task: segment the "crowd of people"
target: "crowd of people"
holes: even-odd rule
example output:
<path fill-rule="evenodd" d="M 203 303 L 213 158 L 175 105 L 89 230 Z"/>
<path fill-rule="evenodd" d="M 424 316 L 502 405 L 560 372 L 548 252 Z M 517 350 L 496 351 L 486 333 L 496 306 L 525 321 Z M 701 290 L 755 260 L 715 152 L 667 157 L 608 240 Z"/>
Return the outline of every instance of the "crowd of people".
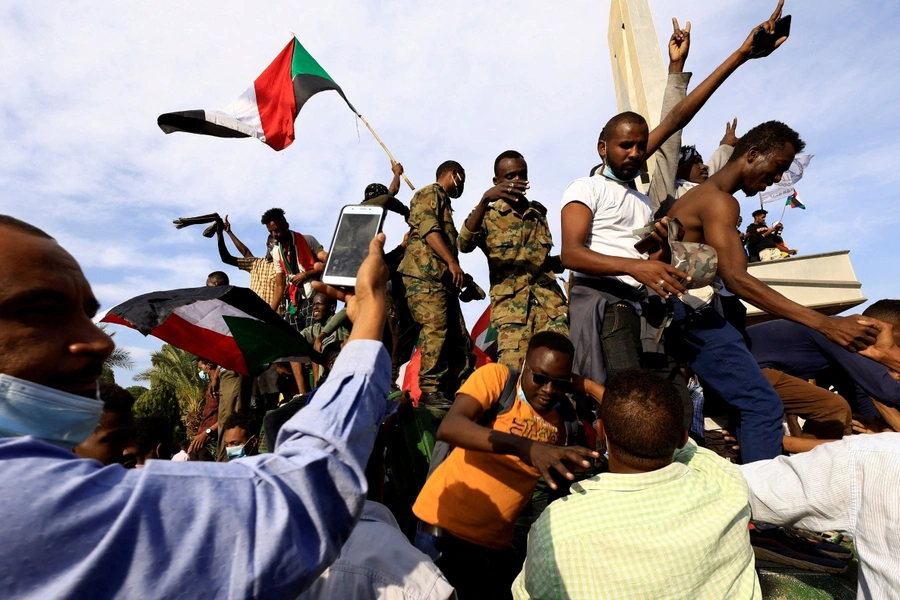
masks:
<path fill-rule="evenodd" d="M 734 120 L 707 165 L 694 147 L 682 145 L 681 132 L 721 84 L 747 60 L 767 56 L 786 40 L 773 35 L 783 0 L 773 14 L 689 94 L 690 24 L 675 27 L 669 43 L 669 73 L 660 124 L 651 130 L 642 116 L 627 111 L 611 118 L 598 137 L 601 164 L 562 191 L 560 252 L 555 254 L 546 207 L 528 199 L 528 165 L 522 153 L 507 150 L 495 158 L 493 183 L 463 222 L 455 223 L 452 204 L 465 191 L 466 171 L 452 159 L 437 166 L 434 183 L 417 190 L 407 205 L 396 197 L 404 167 L 394 162 L 392 183 L 368 185 L 361 201 L 399 213 L 410 227 L 401 244 L 386 253 L 383 233 L 372 240 L 353 289 L 337 289 L 318 281 L 328 254 L 319 240 L 290 228 L 284 209 L 270 208 L 260 218 L 268 234 L 264 257 L 257 257 L 235 234 L 227 216 L 213 223 L 221 261 L 249 273 L 249 287 L 312 346 L 311 361 L 284 360 L 251 377 L 195 357 L 208 383 L 199 424 L 186 440 L 173 439 L 172 425 L 159 416 L 133 417 L 134 397 L 117 385 L 96 383 L 114 343 L 93 321 L 99 306 L 79 265 L 49 234 L 19 219 L 0 214 L 0 497 L 8 515 L 0 535 L 0 587 L 9 598 L 91 597 L 430 598 L 761 598 L 757 557 L 826 572 L 844 571 L 850 551 L 817 535 L 833 529 L 852 537 L 859 562 L 859 597 L 887 598 L 900 586 L 900 566 L 891 549 L 900 539 L 900 373 L 900 300 L 880 299 L 858 316 L 828 317 L 789 300 L 748 274 L 747 260 L 781 258 L 779 224 L 767 228 L 762 210 L 743 235 L 736 191 L 752 196 L 778 180 L 806 144 L 781 121 L 764 122 L 738 137 Z M 457 257 L 477 249 L 488 259 L 491 324 L 499 335 L 495 360 L 479 367 L 459 303 L 486 297 Z M 397 373 L 416 345 L 421 358 L 416 397 L 403 387 Z M 746 328 L 743 300 L 763 309 L 776 320 Z M 649 160 L 656 163 L 647 196 L 634 184 Z M 231 285 L 228 273 L 216 270 L 205 285 Z"/>

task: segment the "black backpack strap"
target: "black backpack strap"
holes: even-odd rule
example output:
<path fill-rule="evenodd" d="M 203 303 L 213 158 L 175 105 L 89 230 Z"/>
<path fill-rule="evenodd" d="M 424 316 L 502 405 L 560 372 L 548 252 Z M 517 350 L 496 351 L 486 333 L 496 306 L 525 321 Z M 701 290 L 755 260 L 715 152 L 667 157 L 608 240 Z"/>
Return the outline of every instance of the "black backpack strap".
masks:
<path fill-rule="evenodd" d="M 569 446 L 574 445 L 587 445 L 587 441 L 584 429 L 584 425 L 576 411 L 573 401 L 567 397 L 566 399 L 560 402 L 557 411 L 564 424 L 566 436 L 565 441 L 565 445 Z"/>
<path fill-rule="evenodd" d="M 487 426 L 491 424 L 499 415 L 507 412 L 512 409 L 516 399 L 518 386 L 519 374 L 518 370 L 508 367 L 508 376 L 503 389 L 498 400 L 486 411 L 482 415 L 478 420 L 479 425 Z"/>

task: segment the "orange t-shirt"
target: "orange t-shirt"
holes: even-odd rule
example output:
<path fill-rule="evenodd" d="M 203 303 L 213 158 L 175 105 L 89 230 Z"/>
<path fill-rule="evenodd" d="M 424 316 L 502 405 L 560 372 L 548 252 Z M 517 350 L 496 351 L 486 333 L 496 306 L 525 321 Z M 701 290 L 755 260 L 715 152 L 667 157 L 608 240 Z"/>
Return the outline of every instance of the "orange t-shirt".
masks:
<path fill-rule="evenodd" d="M 427 480 L 413 507 L 414 514 L 424 522 L 441 527 L 457 537 L 482 546 L 501 549 L 511 546 L 516 520 L 529 501 L 539 478 L 539 472 L 515 456 L 468 450 L 456 447 Z M 511 409 L 499 415 L 491 425 L 491 429 L 546 443 L 564 445 L 565 430 L 555 409 L 542 418 L 518 396 Z M 509 374 L 508 367 L 496 364 L 488 364 L 476 370 L 457 393 L 474 397 L 486 411 L 499 400 Z"/>

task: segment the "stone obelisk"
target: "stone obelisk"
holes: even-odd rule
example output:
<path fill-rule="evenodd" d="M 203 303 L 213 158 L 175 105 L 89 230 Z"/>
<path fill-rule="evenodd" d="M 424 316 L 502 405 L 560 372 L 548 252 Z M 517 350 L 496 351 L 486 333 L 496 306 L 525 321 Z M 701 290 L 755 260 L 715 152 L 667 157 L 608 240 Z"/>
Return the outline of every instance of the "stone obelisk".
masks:
<path fill-rule="evenodd" d="M 632 111 L 642 115 L 652 129 L 659 124 L 663 97 L 667 79 L 667 71 L 664 63 L 659 39 L 656 32 L 648 0 L 611 0 L 608 37 L 618 111 Z M 649 172 L 642 175 L 639 187 L 646 193 L 656 162 L 650 159 L 647 164 Z"/>

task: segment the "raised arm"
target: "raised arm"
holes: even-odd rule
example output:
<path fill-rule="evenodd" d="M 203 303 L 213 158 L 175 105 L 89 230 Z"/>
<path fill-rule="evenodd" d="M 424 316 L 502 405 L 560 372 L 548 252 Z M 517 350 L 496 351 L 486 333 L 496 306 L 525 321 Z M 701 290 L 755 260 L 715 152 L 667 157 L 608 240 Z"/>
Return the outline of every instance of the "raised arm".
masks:
<path fill-rule="evenodd" d="M 328 381 L 318 391 L 313 401 L 283 426 L 274 452 L 227 463 L 148 461 L 144 470 L 125 469 L 42 449 L 43 456 L 28 460 L 5 460 L 7 478 L 23 483 L 19 490 L 4 489 L 4 548 L 11 539 L 27 540 L 49 513 L 58 516 L 49 535 L 69 540 L 80 539 L 91 548 L 90 559 L 77 563 L 66 544 L 48 544 L 26 578 L 4 578 L 4 596 L 51 597 L 58 594 L 64 576 L 69 596 L 112 597 L 127 589 L 130 597 L 183 597 L 185 576 L 207 596 L 219 598 L 295 598 L 334 560 L 362 513 L 367 486 L 365 467 L 389 405 L 385 400 L 390 388 L 390 359 L 380 341 L 384 321 L 387 271 L 381 260 L 382 236 L 359 271 L 355 299 L 348 299 L 348 312 L 358 320 L 352 338 L 338 358 Z M 47 481 L 55 481 L 75 502 L 58 502 L 59 494 L 26 494 L 26 490 L 45 490 Z M 76 564 L 82 567 L 77 581 L 68 582 L 68 571 Z M 134 555 L 148 556 L 147 568 L 134 568 Z M 158 551 L 163 540 L 179 540 L 164 552 Z"/>
<path fill-rule="evenodd" d="M 398 162 L 392 162 L 391 169 L 393 173 L 393 177 L 388 189 L 389 194 L 396 196 L 400 188 L 400 179 L 404 171 L 402 164 Z"/>
<path fill-rule="evenodd" d="M 222 262 L 231 266 L 238 266 L 237 258 L 230 254 L 225 243 L 223 232 L 223 224 L 219 223 L 216 232 L 218 249 Z"/>
<path fill-rule="evenodd" d="M 232 231 L 228 218 L 228 215 L 226 214 L 223 225 L 225 231 L 229 236 L 236 248 L 242 255 L 245 258 L 250 258 L 254 257 L 253 253 L 242 243 Z"/>
<path fill-rule="evenodd" d="M 661 146 L 655 155 L 656 166 L 648 193 L 654 211 L 660 210 L 663 215 L 674 200 L 676 175 L 679 163 L 680 148 L 682 143 L 680 130 L 668 138 Z M 688 84 L 692 73 L 684 73 L 683 69 L 690 48 L 690 22 L 687 22 L 684 30 L 680 30 L 677 19 L 673 18 L 674 31 L 668 45 L 670 60 L 668 77 L 663 99 L 661 119 L 665 118 L 676 104 L 685 98 Z"/>
<path fill-rule="evenodd" d="M 719 197 L 711 198 L 700 206 L 700 216 L 706 243 L 714 247 L 718 254 L 718 273 L 729 291 L 770 314 L 796 322 L 816 330 L 848 350 L 855 351 L 861 350 L 875 341 L 878 330 L 871 326 L 857 323 L 857 317 L 831 318 L 790 300 L 758 280 L 747 272 L 746 256 L 734 226 L 740 211 L 738 202 L 723 191 Z"/>
<path fill-rule="evenodd" d="M 775 21 L 781 17 L 784 0 L 779 0 L 778 6 L 768 20 L 753 29 L 740 47 L 734 52 L 709 76 L 682 101 L 672 109 L 659 125 L 650 132 L 647 151 L 647 156 L 653 154 L 672 134 L 686 126 L 723 82 L 740 66 L 752 58 L 767 56 L 787 40 L 787 36 L 775 39 L 770 35 L 764 37 L 765 49 L 752 57 L 754 35 L 761 29 L 769 34 L 774 33 Z"/>

